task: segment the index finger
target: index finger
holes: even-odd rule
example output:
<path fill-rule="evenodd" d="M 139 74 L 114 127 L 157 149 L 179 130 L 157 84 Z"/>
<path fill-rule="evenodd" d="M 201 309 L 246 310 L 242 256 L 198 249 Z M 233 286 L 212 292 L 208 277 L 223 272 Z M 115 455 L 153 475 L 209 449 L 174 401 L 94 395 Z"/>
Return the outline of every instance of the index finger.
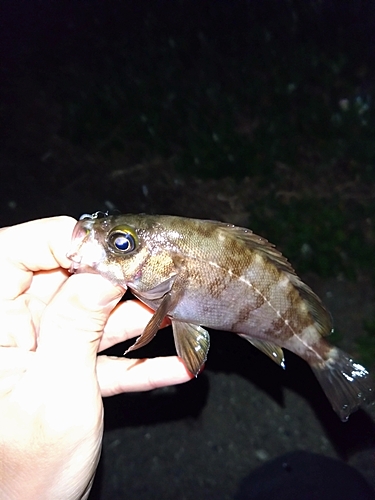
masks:
<path fill-rule="evenodd" d="M 66 216 L 60 216 L 38 220 L 0 229 L 0 297 L 7 299 L 13 299 L 29 287 L 34 272 L 43 270 L 47 271 L 59 268 L 69 268 L 71 261 L 65 256 L 69 249 L 72 232 L 76 222 L 73 218 Z"/>

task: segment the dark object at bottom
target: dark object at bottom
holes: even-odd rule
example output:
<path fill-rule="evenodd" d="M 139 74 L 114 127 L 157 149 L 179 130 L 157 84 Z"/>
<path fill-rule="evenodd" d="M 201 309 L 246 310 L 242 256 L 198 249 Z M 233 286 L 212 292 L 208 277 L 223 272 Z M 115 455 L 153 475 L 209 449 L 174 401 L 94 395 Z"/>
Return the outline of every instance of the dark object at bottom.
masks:
<path fill-rule="evenodd" d="M 302 451 L 296 451 L 284 455 L 260 467 L 243 480 L 234 498 L 236 500 L 333 500 L 337 499 L 344 500 L 375 500 L 375 493 L 362 476 L 352 467 L 340 461 L 319 455 Z"/>

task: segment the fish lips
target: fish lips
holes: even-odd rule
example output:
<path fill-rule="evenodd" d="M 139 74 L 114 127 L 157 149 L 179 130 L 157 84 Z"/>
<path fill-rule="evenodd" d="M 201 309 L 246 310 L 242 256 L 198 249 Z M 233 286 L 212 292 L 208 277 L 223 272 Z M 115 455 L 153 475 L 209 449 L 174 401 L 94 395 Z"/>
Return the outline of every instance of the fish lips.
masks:
<path fill-rule="evenodd" d="M 86 264 L 76 263 L 78 262 L 72 262 L 71 267 L 70 265 L 69 272 L 72 274 L 89 273 L 94 274 L 98 274 L 98 271 L 93 267 Z"/>
<path fill-rule="evenodd" d="M 97 273 L 96 268 L 106 257 L 105 249 L 103 247 L 95 237 L 95 231 L 93 227 L 94 220 L 84 219 L 77 222 L 72 234 L 71 246 L 66 255 L 72 262 L 69 271 L 72 273 L 84 272 Z"/>

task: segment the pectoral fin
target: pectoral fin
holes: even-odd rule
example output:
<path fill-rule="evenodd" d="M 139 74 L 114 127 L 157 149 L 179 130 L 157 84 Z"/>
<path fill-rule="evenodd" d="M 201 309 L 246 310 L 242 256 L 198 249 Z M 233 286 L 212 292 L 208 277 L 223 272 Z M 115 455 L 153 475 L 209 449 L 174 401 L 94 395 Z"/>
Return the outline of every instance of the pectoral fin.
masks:
<path fill-rule="evenodd" d="M 124 354 L 137 349 L 144 346 L 150 342 L 154 337 L 159 329 L 164 319 L 167 315 L 170 310 L 175 306 L 179 298 L 181 292 L 171 292 L 166 293 L 161 302 L 159 306 L 150 320 L 145 329 L 141 335 L 136 341 Z"/>
<path fill-rule="evenodd" d="M 285 370 L 285 360 L 283 351 L 280 347 L 270 342 L 256 339 L 250 338 L 242 334 L 238 334 L 247 340 L 258 349 L 271 358 L 275 362 L 279 365 Z"/>
<path fill-rule="evenodd" d="M 139 291 L 135 288 L 131 286 L 130 287 L 132 290 L 133 294 L 141 299 L 146 299 L 151 301 L 159 299 L 167 293 L 171 291 L 173 285 L 176 278 L 176 273 L 153 288 L 149 290 L 145 291 Z"/>
<path fill-rule="evenodd" d="M 202 366 L 206 360 L 210 344 L 210 339 L 209 334 L 205 329 L 200 326 L 173 320 L 172 325 L 175 344 L 178 356 L 182 358 L 190 372 L 196 376 L 197 376 Z"/>

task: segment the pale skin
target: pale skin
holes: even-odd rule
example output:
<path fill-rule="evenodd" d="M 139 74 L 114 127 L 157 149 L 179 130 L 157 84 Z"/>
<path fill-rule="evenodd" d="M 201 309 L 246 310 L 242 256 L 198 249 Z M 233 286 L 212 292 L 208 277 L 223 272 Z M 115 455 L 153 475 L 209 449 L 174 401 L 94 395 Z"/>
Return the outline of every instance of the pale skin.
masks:
<path fill-rule="evenodd" d="M 76 221 L 69 217 L 55 217 L 0 229 L 0 498 L 10 500 L 20 499 L 25 500 L 43 499 L 68 500 L 87 498 L 99 459 L 103 428 L 103 414 L 102 397 L 132 391 L 145 391 L 160 387 L 187 382 L 192 376 L 177 356 L 139 360 L 98 356 L 98 352 L 122 341 L 140 335 L 152 315 L 151 311 L 137 301 L 118 302 L 125 291 L 96 274 L 69 275 L 70 262 L 67 257 L 72 231 Z"/>

